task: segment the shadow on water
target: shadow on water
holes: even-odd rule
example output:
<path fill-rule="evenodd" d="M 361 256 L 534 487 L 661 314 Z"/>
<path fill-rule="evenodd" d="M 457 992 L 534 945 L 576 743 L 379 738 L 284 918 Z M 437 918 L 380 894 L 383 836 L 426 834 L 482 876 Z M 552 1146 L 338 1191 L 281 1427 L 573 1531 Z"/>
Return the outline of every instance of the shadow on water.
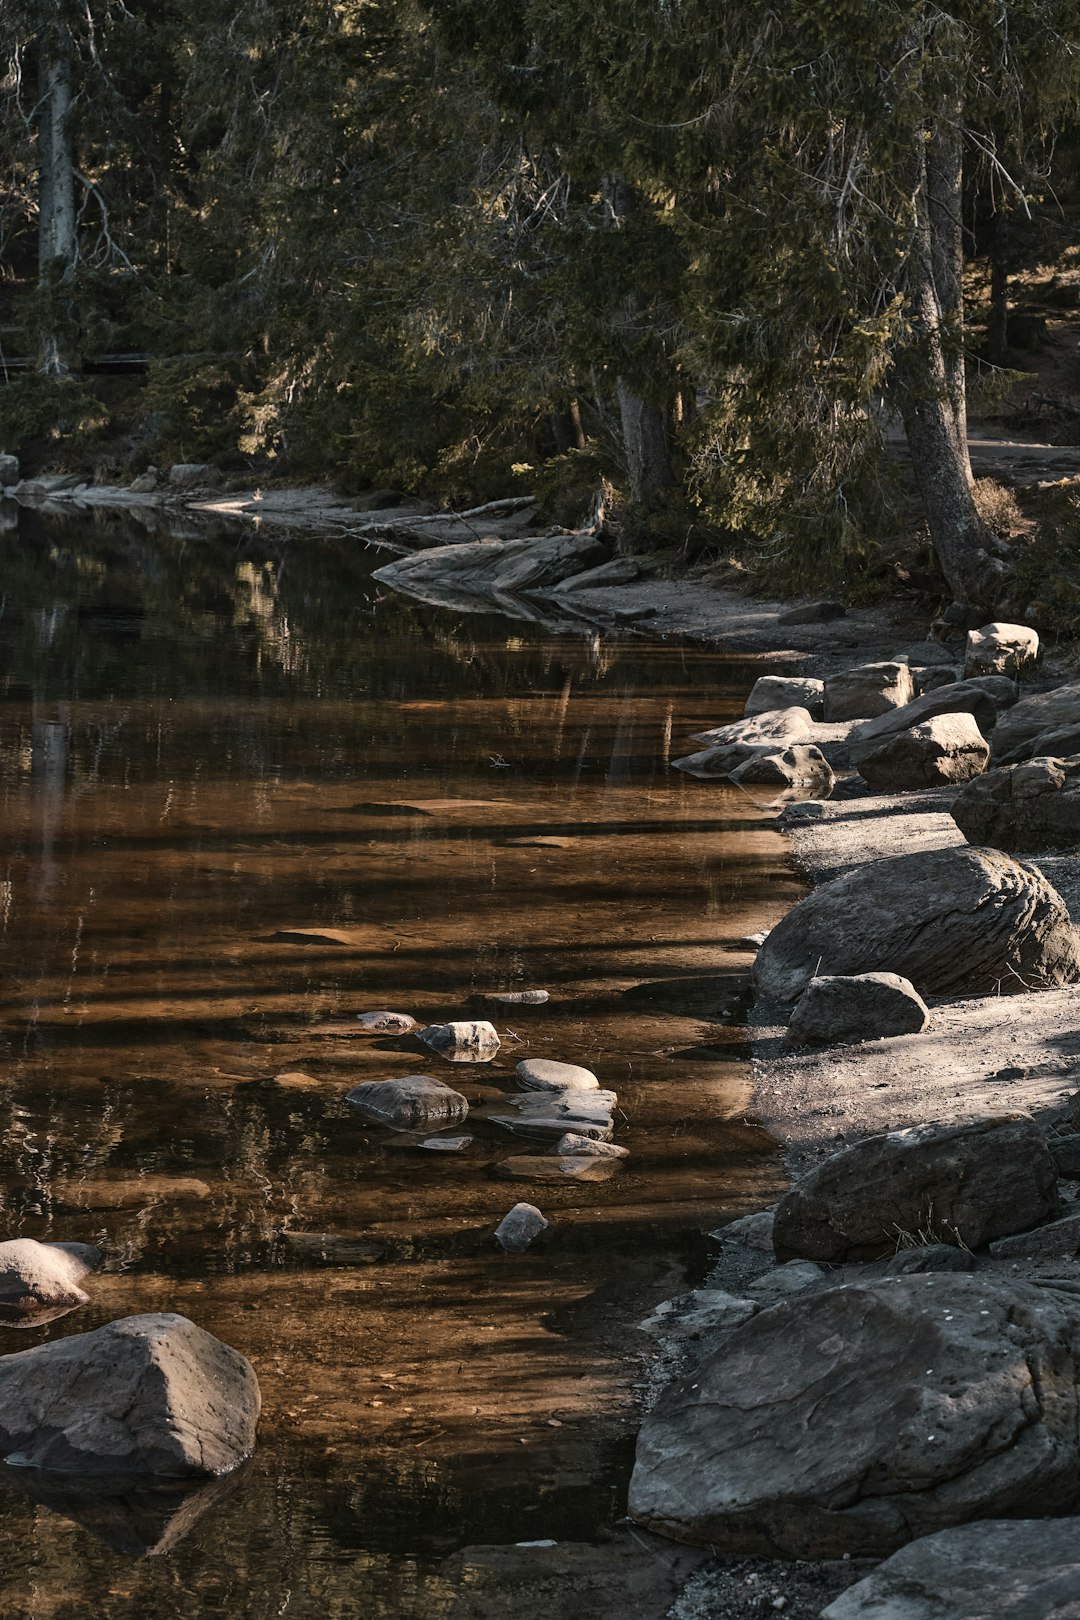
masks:
<path fill-rule="evenodd" d="M 195 1495 L 80 1496 L 69 1483 L 0 1474 L 1 1614 L 453 1615 L 456 1598 L 439 1561 L 466 1543 L 604 1539 L 623 1511 L 644 1345 L 632 1325 L 700 1266 L 700 1231 L 774 1197 L 780 1176 L 769 1140 L 743 1118 L 750 1090 L 739 1001 L 746 980 L 736 941 L 779 916 L 795 889 L 770 821 L 741 793 L 668 770 L 689 732 L 737 713 L 751 671 L 694 648 L 549 635 L 514 623 L 383 599 L 369 577 L 380 556 L 341 542 L 143 528 L 130 519 L 24 520 L 0 536 L 5 586 L 0 619 L 0 1093 L 5 1234 L 100 1243 L 109 1258 L 85 1308 L 33 1333 L 0 1328 L 0 1349 L 15 1350 L 142 1310 L 181 1310 L 253 1360 L 265 1398 L 258 1453 L 245 1477 Z M 616 1135 L 632 1156 L 610 1182 L 588 1186 L 503 1180 L 507 1159 L 532 1151 L 485 1119 L 527 1053 L 586 1063 L 619 1098 Z M 461 1154 L 421 1154 L 349 1112 L 348 1086 L 421 1070 L 451 1081 L 476 1108 Z M 485 992 L 536 985 L 552 992 L 544 1009 L 491 1011 L 504 1043 L 491 1065 L 448 1065 L 407 1041 L 356 1039 L 348 1025 L 363 1008 L 396 1007 L 424 1023 L 478 1014 Z M 545 1242 L 515 1260 L 497 1253 L 489 1234 L 517 1198 L 539 1203 L 553 1225 Z"/>

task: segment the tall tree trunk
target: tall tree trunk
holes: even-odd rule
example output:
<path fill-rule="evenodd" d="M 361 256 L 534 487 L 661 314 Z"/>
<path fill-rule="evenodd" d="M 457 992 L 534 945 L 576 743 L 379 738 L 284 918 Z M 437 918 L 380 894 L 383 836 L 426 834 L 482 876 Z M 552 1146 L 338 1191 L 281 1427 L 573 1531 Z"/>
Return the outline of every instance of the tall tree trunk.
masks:
<path fill-rule="evenodd" d="M 664 379 L 669 397 L 668 404 L 657 403 L 655 393 L 656 377 L 649 378 L 648 398 L 643 391 L 641 379 L 624 372 L 617 378 L 616 389 L 630 497 L 635 506 L 671 488 L 676 482 L 671 453 L 670 436 L 675 389 L 673 377 Z M 633 187 L 619 175 L 606 177 L 603 189 L 611 224 L 617 228 L 632 217 L 641 204 Z M 641 327 L 648 319 L 648 299 L 642 291 L 631 291 L 625 299 L 620 325 L 628 331 Z"/>
<path fill-rule="evenodd" d="M 617 394 L 631 501 L 638 504 L 674 485 L 675 479 L 670 450 L 667 412 L 660 406 L 642 397 L 624 377 L 617 382 Z"/>
<path fill-rule="evenodd" d="M 961 197 L 962 151 L 955 108 L 946 108 L 930 129 L 917 131 L 915 229 L 907 271 L 907 294 L 914 339 L 898 367 L 899 404 L 936 555 L 949 586 L 960 603 L 990 603 L 1001 583 L 1002 565 L 987 555 L 984 530 L 975 505 L 968 449 L 963 344 Z"/>
<path fill-rule="evenodd" d="M 39 276 L 42 284 L 70 282 L 74 275 L 77 241 L 74 158 L 69 124 L 72 98 L 70 50 L 63 25 L 55 15 L 55 5 L 46 5 L 39 40 L 39 93 L 38 97 L 39 177 Z M 70 370 L 70 358 L 54 322 L 54 329 L 43 333 L 40 368 L 46 375 L 63 376 Z"/>

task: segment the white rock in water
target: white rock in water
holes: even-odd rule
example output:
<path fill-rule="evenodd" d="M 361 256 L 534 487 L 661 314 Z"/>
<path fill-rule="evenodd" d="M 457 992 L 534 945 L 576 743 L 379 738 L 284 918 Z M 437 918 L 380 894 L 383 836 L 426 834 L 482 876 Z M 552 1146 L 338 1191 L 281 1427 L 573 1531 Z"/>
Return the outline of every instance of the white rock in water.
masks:
<path fill-rule="evenodd" d="M 487 994 L 484 999 L 500 1005 L 514 1007 L 527 1007 L 543 1005 L 550 1001 L 550 993 L 543 989 L 527 989 L 518 991 L 491 992 Z"/>
<path fill-rule="evenodd" d="M 583 1067 L 541 1058 L 521 1060 L 516 1066 L 515 1072 L 519 1084 L 526 1090 L 540 1092 L 562 1092 L 570 1090 L 599 1091 L 599 1081 L 593 1072 Z"/>
<path fill-rule="evenodd" d="M 363 1031 L 374 1034 L 408 1034 L 417 1028 L 417 1021 L 408 1014 L 384 1010 L 377 1010 L 358 1014 L 358 1021 Z"/>
<path fill-rule="evenodd" d="M 58 1340 L 0 1358 L 0 1440 L 9 1462 L 73 1475 L 190 1478 L 224 1475 L 238 1466 L 253 1450 L 260 1405 L 259 1387 L 254 1371 L 244 1357 L 181 1315 L 161 1313 L 128 1317 L 87 1333 Z"/>
<path fill-rule="evenodd" d="M 345 1100 L 367 1118 L 395 1130 L 421 1132 L 459 1124 L 468 1114 L 468 1102 L 464 1096 L 432 1076 L 413 1075 L 387 1081 L 363 1083 L 351 1088 Z"/>
<path fill-rule="evenodd" d="M 550 1152 L 562 1156 L 577 1155 L 600 1158 L 623 1159 L 630 1157 L 629 1149 L 612 1143 L 601 1142 L 568 1131 L 556 1144 Z"/>
<path fill-rule="evenodd" d="M 489 1115 L 491 1122 L 516 1135 L 547 1137 L 557 1139 L 568 1132 L 602 1141 L 609 1141 L 613 1133 L 613 1110 L 617 1099 L 613 1092 L 570 1092 L 531 1094 L 506 1098 L 507 1112 Z"/>
<path fill-rule="evenodd" d="M 550 1224 L 536 1207 L 520 1201 L 508 1212 L 494 1232 L 495 1240 L 506 1253 L 517 1254 L 524 1253 Z"/>
<path fill-rule="evenodd" d="M 418 1038 L 432 1050 L 452 1063 L 487 1063 L 497 1055 L 501 1044 L 498 1034 L 490 1022 L 473 1020 L 454 1022 L 426 1027 L 418 1032 Z"/>
<path fill-rule="evenodd" d="M 88 1302 L 88 1296 L 79 1286 L 81 1279 L 101 1265 L 102 1251 L 92 1245 L 44 1243 L 24 1238 L 0 1243 L 0 1319 L 35 1325 L 46 1312 L 51 1317 Z"/>

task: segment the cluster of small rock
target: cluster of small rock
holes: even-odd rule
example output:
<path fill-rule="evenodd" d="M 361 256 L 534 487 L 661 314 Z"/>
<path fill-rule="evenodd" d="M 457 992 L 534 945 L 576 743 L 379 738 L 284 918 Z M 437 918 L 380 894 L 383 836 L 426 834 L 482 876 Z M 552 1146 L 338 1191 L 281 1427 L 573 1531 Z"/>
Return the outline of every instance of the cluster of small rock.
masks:
<path fill-rule="evenodd" d="M 544 1058 L 526 1058 L 515 1065 L 517 1090 L 486 1106 L 477 1118 L 501 1131 L 535 1145 L 535 1152 L 507 1156 L 495 1165 L 495 1174 L 504 1179 L 529 1182 L 592 1183 L 610 1180 L 630 1154 L 612 1141 L 617 1094 L 601 1088 L 597 1076 L 585 1067 Z M 417 1147 L 434 1151 L 462 1151 L 475 1140 L 471 1135 L 435 1134 L 460 1126 L 470 1114 L 470 1104 L 463 1094 L 434 1076 L 419 1074 L 355 1085 L 346 1095 L 348 1104 L 374 1123 L 413 1136 Z M 496 1028 L 486 1020 L 459 1021 L 419 1028 L 410 1015 L 385 1010 L 360 1014 L 360 1025 L 370 1034 L 407 1034 L 411 1032 L 432 1051 L 451 1063 L 490 1063 L 502 1046 Z M 516 1204 L 496 1230 L 495 1239 L 506 1252 L 522 1253 L 550 1224 L 533 1205 Z M 541 1005 L 549 998 L 546 991 L 504 992 L 490 999 L 516 1007 Z"/>

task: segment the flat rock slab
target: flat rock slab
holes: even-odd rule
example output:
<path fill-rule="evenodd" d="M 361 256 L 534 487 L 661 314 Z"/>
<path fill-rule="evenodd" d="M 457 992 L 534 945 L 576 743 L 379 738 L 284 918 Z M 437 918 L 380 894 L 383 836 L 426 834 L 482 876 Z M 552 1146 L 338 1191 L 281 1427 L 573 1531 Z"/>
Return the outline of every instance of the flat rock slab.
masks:
<path fill-rule="evenodd" d="M 412 1075 L 396 1079 L 358 1084 L 346 1094 L 346 1101 L 366 1118 L 394 1130 L 418 1133 L 458 1124 L 468 1115 L 468 1102 L 463 1095 L 431 1076 Z"/>
<path fill-rule="evenodd" d="M 613 1114 L 616 1098 L 613 1092 L 589 1092 L 577 1091 L 535 1094 L 506 1098 L 506 1108 L 488 1115 L 490 1122 L 515 1135 L 556 1140 L 568 1132 L 601 1141 L 609 1141 L 613 1133 Z"/>
<path fill-rule="evenodd" d="M 990 1244 L 990 1255 L 1001 1259 L 1024 1258 L 1059 1258 L 1073 1256 L 1080 1252 L 1080 1215 L 1075 1214 L 1002 1239 Z"/>
<path fill-rule="evenodd" d="M 471 1020 L 429 1026 L 418 1031 L 418 1039 L 444 1059 L 454 1063 L 488 1063 L 498 1054 L 501 1043 L 493 1024 L 483 1020 Z"/>
<path fill-rule="evenodd" d="M 593 1072 L 584 1067 L 542 1058 L 520 1060 L 516 1066 L 515 1072 L 518 1083 L 526 1090 L 539 1092 L 596 1091 L 600 1089 L 598 1079 Z"/>
<path fill-rule="evenodd" d="M 570 1183 L 595 1183 L 607 1181 L 621 1170 L 620 1161 L 600 1157 L 536 1155 L 523 1155 L 509 1158 L 496 1165 L 495 1174 L 502 1179 Z"/>
<path fill-rule="evenodd" d="M 524 989 L 526 990 L 493 992 L 483 993 L 480 999 L 500 1006 L 518 1009 L 544 1006 L 550 1002 L 550 993 L 544 989 Z"/>
<path fill-rule="evenodd" d="M 1002 717 L 995 731 L 994 751 L 999 758 L 1026 756 L 1040 734 L 1080 725 L 1080 681 L 1074 681 L 1045 692 L 1023 698 Z"/>
<path fill-rule="evenodd" d="M 793 1011 L 785 1040 L 792 1047 L 820 1044 L 828 1045 L 886 1038 L 920 1031 L 926 1027 L 929 1015 L 926 1005 L 909 981 L 894 973 L 874 972 L 847 976 L 816 976 L 810 980 Z"/>
<path fill-rule="evenodd" d="M 991 1520 L 940 1531 L 899 1550 L 868 1577 L 851 1587 L 822 1611 L 821 1620 L 1076 1620 L 1080 1613 L 1080 1518 L 1047 1520 Z"/>
<path fill-rule="evenodd" d="M 887 971 L 906 977 L 921 994 L 1001 993 L 1077 982 L 1080 977 L 1080 942 L 1061 898 L 1039 872 L 998 851 L 961 847 L 873 862 L 825 884 L 801 901 L 773 928 L 754 961 L 753 979 L 757 989 L 782 1001 L 796 1001 L 814 976 Z"/>
<path fill-rule="evenodd" d="M 0 1358 L 0 1439 L 7 1461 L 65 1474 L 180 1478 L 225 1475 L 252 1453 L 261 1398 L 254 1371 L 244 1357 L 182 1316 L 163 1313 L 130 1317 L 95 1330 Z"/>
<path fill-rule="evenodd" d="M 712 1339 L 743 1325 L 763 1308 L 759 1300 L 737 1296 L 725 1290 L 701 1288 L 683 1294 L 663 1302 L 637 1325 L 640 1330 L 657 1339 L 673 1342 L 702 1337 Z"/>
<path fill-rule="evenodd" d="M 813 720 L 808 710 L 800 705 L 792 705 L 776 709 L 758 712 L 752 716 L 737 720 L 693 734 L 690 740 L 702 744 L 705 749 L 714 749 L 728 745 L 751 747 L 767 743 L 774 744 L 802 741 L 812 737 L 814 729 Z"/>
<path fill-rule="evenodd" d="M 610 1143 L 603 1143 L 569 1132 L 561 1137 L 552 1151 L 563 1156 L 576 1155 L 614 1159 L 625 1159 L 630 1157 L 630 1152 L 626 1147 Z"/>
<path fill-rule="evenodd" d="M 1080 1497 L 1077 1415 L 1080 1398 L 1080 1299 L 1054 1288 L 980 1275 L 891 1278 L 813 1291 L 757 1314 L 687 1376 L 668 1388 L 642 1426 L 629 1496 L 629 1515 L 648 1529 L 726 1554 L 818 1558 L 844 1555 L 884 1556 L 909 1540 L 982 1516 L 1069 1511 Z"/>
<path fill-rule="evenodd" d="M 1056 1170 L 1045 1136 L 1029 1115 L 1004 1114 L 971 1124 L 920 1126 L 873 1136 L 831 1155 L 808 1172 L 781 1200 L 774 1219 L 773 1242 L 778 1259 L 805 1258 L 830 1262 L 881 1258 L 891 1253 L 900 1241 L 925 1232 L 973 1250 L 1007 1234 L 1024 1231 L 1056 1216 L 1058 1205 Z"/>

